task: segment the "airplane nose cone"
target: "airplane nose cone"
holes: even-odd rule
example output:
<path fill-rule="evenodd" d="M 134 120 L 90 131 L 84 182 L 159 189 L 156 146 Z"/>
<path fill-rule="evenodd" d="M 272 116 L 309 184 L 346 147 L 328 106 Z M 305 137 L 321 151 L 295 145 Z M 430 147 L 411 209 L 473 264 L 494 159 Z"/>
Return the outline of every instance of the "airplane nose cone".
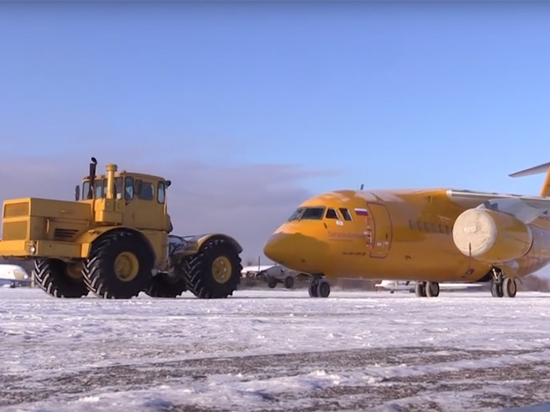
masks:
<path fill-rule="evenodd" d="M 264 253 L 266 257 L 279 264 L 293 270 L 302 271 L 308 273 L 320 273 L 323 262 L 329 255 L 328 245 L 322 241 L 297 233 L 275 233 L 264 246 Z"/>
<path fill-rule="evenodd" d="M 283 233 L 279 233 L 272 236 L 264 246 L 264 252 L 265 256 L 277 263 L 282 264 L 288 254 L 289 246 L 292 243 L 291 238 L 293 235 Z"/>

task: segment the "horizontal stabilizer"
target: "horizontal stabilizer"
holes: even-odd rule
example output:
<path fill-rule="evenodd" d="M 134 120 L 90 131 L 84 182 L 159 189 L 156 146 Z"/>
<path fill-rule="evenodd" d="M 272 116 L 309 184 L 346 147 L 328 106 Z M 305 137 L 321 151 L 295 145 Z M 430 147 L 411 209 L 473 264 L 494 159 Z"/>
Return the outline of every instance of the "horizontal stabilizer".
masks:
<path fill-rule="evenodd" d="M 542 173 L 546 173 L 546 177 L 540 192 L 540 195 L 545 197 L 550 196 L 550 162 L 548 162 L 543 164 L 513 173 L 508 176 L 513 177 L 520 177 Z"/>
<path fill-rule="evenodd" d="M 548 172 L 548 171 L 550 167 L 550 162 L 548 162 L 543 164 L 536 166 L 523 170 L 513 173 L 508 176 L 513 177 L 521 177 L 531 175 L 544 173 Z"/>

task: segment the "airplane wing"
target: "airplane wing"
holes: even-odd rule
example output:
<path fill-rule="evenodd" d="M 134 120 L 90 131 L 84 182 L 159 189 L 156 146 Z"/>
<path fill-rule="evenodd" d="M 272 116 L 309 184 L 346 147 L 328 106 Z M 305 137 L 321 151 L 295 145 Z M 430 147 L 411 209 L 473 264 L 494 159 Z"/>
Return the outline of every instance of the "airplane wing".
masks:
<path fill-rule="evenodd" d="M 450 200 L 465 207 L 471 208 L 476 207 L 502 211 L 502 212 L 511 214 L 525 223 L 529 223 L 543 215 L 548 215 L 550 211 L 550 197 L 534 196 L 529 196 L 514 194 L 508 194 L 451 189 L 447 191 L 447 195 Z"/>

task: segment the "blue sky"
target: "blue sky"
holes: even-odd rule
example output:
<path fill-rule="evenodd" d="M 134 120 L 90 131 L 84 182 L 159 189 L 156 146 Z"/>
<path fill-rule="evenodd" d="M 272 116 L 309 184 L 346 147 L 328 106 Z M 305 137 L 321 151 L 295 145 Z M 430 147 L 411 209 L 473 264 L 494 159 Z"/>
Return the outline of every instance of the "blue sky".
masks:
<path fill-rule="evenodd" d="M 222 186 L 237 198 L 253 190 L 259 196 L 285 197 L 274 211 L 267 212 L 271 204 L 253 203 L 233 206 L 246 216 L 269 221 L 253 236 L 242 233 L 245 219 L 234 229 L 221 225 L 245 238 L 251 254 L 257 255 L 266 236 L 307 196 L 326 190 L 351 187 L 450 187 L 538 194 L 544 176 L 510 179 L 508 173 L 550 160 L 546 152 L 550 126 L 550 55 L 546 52 L 550 41 L 550 3 L 466 2 L 462 3 L 370 2 L 335 3 L 294 2 L 130 3 L 25 3 L 0 3 L 0 159 L 23 157 L 33 165 L 50 163 L 58 167 L 47 176 L 53 182 L 65 172 L 58 166 L 71 163 L 75 182 L 86 173 L 86 162 L 92 153 L 106 162 L 129 163 L 181 175 L 182 189 L 191 167 L 210 177 L 205 184 Z M 44 187 L 29 177 L 28 189 L 40 194 Z M 237 169 L 239 185 L 223 179 L 230 174 Z M 7 198 L 19 192 L 21 184 L 3 191 Z M 208 216 L 195 229 L 211 225 Z M 178 214 L 182 227 L 192 224 Z M 58 194 L 73 192 L 63 187 Z M 278 173 L 286 173 L 284 183 Z"/>

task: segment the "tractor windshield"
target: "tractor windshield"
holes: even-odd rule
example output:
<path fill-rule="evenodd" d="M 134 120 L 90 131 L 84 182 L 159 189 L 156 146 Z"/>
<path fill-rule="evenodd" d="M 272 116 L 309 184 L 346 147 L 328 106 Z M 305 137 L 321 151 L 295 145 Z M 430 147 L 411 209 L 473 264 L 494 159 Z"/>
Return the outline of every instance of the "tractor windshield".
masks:
<path fill-rule="evenodd" d="M 97 179 L 93 182 L 95 183 L 94 192 L 94 198 L 105 198 L 107 191 L 107 179 Z M 115 180 L 115 199 L 122 199 L 122 177 L 116 177 Z M 88 199 L 88 194 L 90 187 L 90 183 L 88 179 L 82 183 L 82 188 L 81 199 Z"/>

